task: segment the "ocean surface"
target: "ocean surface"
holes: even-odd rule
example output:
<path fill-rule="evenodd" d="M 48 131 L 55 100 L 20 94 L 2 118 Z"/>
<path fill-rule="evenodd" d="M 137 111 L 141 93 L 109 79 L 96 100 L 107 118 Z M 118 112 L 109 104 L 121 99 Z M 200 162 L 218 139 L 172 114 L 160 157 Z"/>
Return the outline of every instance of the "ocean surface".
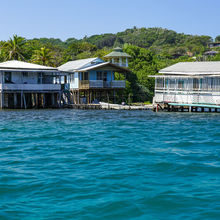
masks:
<path fill-rule="evenodd" d="M 107 111 L 91 110 L 87 111 L 66 109 L 67 110 L 40 110 L 0 111 L 0 220 L 9 219 L 37 219 L 100 219 L 104 220 L 131 219 L 137 220 L 142 219 L 220 219 L 220 114 L 198 113 L 156 113 L 149 111 Z"/>

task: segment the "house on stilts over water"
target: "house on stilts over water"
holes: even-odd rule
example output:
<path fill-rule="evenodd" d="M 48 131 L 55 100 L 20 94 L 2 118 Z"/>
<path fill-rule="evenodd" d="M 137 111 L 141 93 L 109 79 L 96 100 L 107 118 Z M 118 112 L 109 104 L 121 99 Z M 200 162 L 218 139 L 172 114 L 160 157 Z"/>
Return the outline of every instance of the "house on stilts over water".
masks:
<path fill-rule="evenodd" d="M 214 112 L 220 112 L 220 61 L 213 62 L 181 62 L 173 65 L 169 67 L 163 69 L 158 72 L 162 75 L 156 75 L 151 77 L 155 77 L 155 95 L 153 101 L 156 110 L 163 109 L 161 110 L 176 111 L 190 111 L 201 112 L 205 111 Z"/>
<path fill-rule="evenodd" d="M 14 61 L 9 61 L 0 63 L 0 108 L 28 108 L 59 107 L 61 103 L 61 75 L 57 68 L 49 67 L 30 63 L 19 61 L 12 60 Z"/>
<path fill-rule="evenodd" d="M 131 71 L 127 68 L 129 55 L 123 52 L 121 48 L 116 48 L 115 50 L 105 57 L 110 62 L 106 62 L 99 58 L 91 58 L 72 61 L 66 63 L 57 68 L 64 74 L 69 74 L 66 82 L 69 86 L 71 104 L 96 104 L 101 101 L 111 102 L 115 102 L 116 93 L 121 90 L 125 89 L 126 84 L 125 80 L 116 80 L 116 73 L 125 75 Z"/>

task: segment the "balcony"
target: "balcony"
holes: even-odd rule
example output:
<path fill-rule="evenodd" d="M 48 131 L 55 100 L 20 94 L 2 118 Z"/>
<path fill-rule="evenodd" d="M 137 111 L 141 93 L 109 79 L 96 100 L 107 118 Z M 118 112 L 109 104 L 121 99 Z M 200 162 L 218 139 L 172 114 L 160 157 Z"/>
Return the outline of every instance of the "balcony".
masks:
<path fill-rule="evenodd" d="M 82 80 L 80 81 L 79 82 L 79 88 L 82 89 L 98 88 L 103 88 L 103 80 Z"/>
<path fill-rule="evenodd" d="M 95 80 L 81 80 L 83 81 L 79 81 L 79 89 L 91 89 L 108 88 L 125 88 L 125 84 L 126 84 L 124 80 L 116 81 L 117 80 L 111 81 Z"/>
<path fill-rule="evenodd" d="M 15 91 L 19 90 L 17 91 L 57 91 L 61 90 L 61 85 L 59 84 L 0 84 L 0 89 L 2 90 Z"/>
<path fill-rule="evenodd" d="M 115 80 L 111 82 L 111 87 L 114 88 L 125 88 L 126 84 L 125 80 Z"/>

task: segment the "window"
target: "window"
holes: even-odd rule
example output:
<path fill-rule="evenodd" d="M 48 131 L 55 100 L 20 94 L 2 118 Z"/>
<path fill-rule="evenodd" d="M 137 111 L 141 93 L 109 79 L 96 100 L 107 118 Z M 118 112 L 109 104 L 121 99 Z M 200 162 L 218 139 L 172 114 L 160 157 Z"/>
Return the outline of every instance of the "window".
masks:
<path fill-rule="evenodd" d="M 202 78 L 201 77 L 200 82 L 201 89 L 205 90 L 209 89 L 207 87 L 208 84 L 207 83 L 207 78 Z"/>
<path fill-rule="evenodd" d="M 175 79 L 170 79 L 170 89 L 175 89 Z"/>
<path fill-rule="evenodd" d="M 220 78 L 215 78 L 215 83 L 216 81 L 215 86 L 215 90 L 218 91 L 220 90 Z"/>
<path fill-rule="evenodd" d="M 198 90 L 199 88 L 199 79 L 194 78 L 193 81 L 193 90 Z"/>
<path fill-rule="evenodd" d="M 169 79 L 165 79 L 165 88 L 168 89 L 169 87 Z"/>
<path fill-rule="evenodd" d="M 23 76 L 24 77 L 28 77 L 28 72 L 22 72 Z"/>
<path fill-rule="evenodd" d="M 103 72 L 99 71 L 97 73 L 97 80 L 102 80 L 102 73 Z"/>
<path fill-rule="evenodd" d="M 5 83 L 12 83 L 11 78 L 11 72 L 5 72 L 4 76 L 5 80 Z"/>
<path fill-rule="evenodd" d="M 81 78 L 80 76 L 80 80 L 88 80 L 89 75 L 88 72 L 80 72 Z"/>
<path fill-rule="evenodd" d="M 184 89 L 184 80 L 179 79 L 178 82 L 178 89 Z"/>
<path fill-rule="evenodd" d="M 104 72 L 103 77 L 103 81 L 107 81 L 107 72 Z"/>
<path fill-rule="evenodd" d="M 38 75 L 38 84 L 42 84 L 42 79 L 43 77 L 41 72 L 39 72 Z"/>
<path fill-rule="evenodd" d="M 156 79 L 157 81 L 157 88 L 163 88 L 164 86 L 164 79 L 162 78 L 158 78 Z"/>
<path fill-rule="evenodd" d="M 89 80 L 88 76 L 88 72 L 84 72 L 84 79 L 82 80 Z"/>
<path fill-rule="evenodd" d="M 100 80 L 107 81 L 107 72 L 105 71 L 106 72 L 98 71 L 97 72 L 97 80 Z"/>

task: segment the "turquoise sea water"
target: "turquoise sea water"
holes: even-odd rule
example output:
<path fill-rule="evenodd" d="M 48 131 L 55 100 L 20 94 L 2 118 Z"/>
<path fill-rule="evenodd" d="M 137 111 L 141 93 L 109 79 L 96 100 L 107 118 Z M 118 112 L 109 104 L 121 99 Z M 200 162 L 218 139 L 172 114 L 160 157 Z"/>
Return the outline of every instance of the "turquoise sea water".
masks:
<path fill-rule="evenodd" d="M 220 219 L 220 114 L 158 113 L 147 111 L 87 111 L 69 110 L 38 110 L 16 111 L 0 111 L 0 219 L 113 219 Z"/>

